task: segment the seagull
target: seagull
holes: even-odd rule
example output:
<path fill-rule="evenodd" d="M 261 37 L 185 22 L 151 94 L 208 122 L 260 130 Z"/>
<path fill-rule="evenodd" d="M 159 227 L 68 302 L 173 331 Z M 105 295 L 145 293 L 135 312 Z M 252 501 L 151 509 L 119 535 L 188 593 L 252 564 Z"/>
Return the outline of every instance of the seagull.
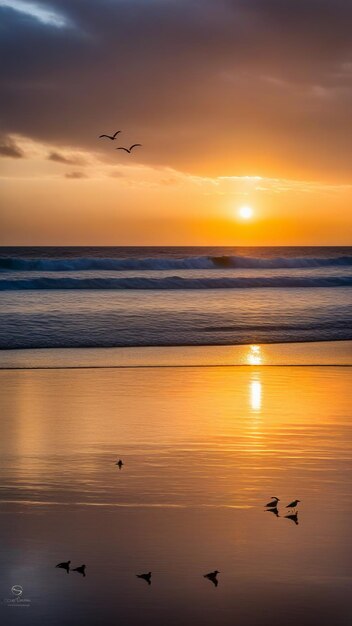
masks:
<path fill-rule="evenodd" d="M 81 574 L 85 577 L 86 574 L 85 573 L 86 565 L 84 564 L 80 566 L 72 569 L 72 571 L 75 571 Z"/>
<path fill-rule="evenodd" d="M 121 130 L 117 131 L 112 136 L 105 134 L 100 135 L 99 138 L 107 138 L 113 141 L 116 140 L 117 135 L 122 131 L 119 131 Z"/>
<path fill-rule="evenodd" d="M 144 580 L 149 584 L 147 585 L 151 585 L 151 580 L 152 572 L 147 572 L 149 573 L 135 575 L 139 578 Z"/>
<path fill-rule="evenodd" d="M 277 505 L 280 500 L 280 499 L 276 497 L 272 497 L 272 501 L 266 504 L 265 507 L 269 509 L 272 508 L 277 508 Z"/>
<path fill-rule="evenodd" d="M 220 572 L 217 570 L 214 571 L 206 574 L 205 573 L 204 577 L 211 581 L 216 587 L 218 584 L 217 576 Z"/>
<path fill-rule="evenodd" d="M 286 508 L 293 509 L 295 509 L 300 501 L 301 500 L 295 500 L 293 501 L 286 506 Z"/>
<path fill-rule="evenodd" d="M 119 147 L 115 149 L 117 150 L 123 150 L 130 154 L 134 147 L 142 146 L 142 144 L 137 143 L 135 144 L 134 144 L 129 148 L 123 147 Z"/>
<path fill-rule="evenodd" d="M 60 568 L 65 569 L 69 574 L 70 566 L 71 561 L 69 560 L 69 561 L 60 563 L 55 566 L 56 568 Z"/>
<path fill-rule="evenodd" d="M 117 463 L 116 461 L 116 465 L 119 467 L 120 471 L 121 469 L 124 464 L 122 460 L 120 458 Z"/>
<path fill-rule="evenodd" d="M 286 519 L 290 519 L 291 520 L 297 525 L 299 524 L 298 519 L 298 512 L 295 512 L 297 513 L 286 515 L 285 517 Z"/>

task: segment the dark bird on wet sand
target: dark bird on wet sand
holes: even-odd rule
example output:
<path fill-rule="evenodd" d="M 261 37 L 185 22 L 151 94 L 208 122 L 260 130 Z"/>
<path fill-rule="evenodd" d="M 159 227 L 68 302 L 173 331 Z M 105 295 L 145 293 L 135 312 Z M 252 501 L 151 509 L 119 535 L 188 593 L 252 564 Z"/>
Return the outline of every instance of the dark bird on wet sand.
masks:
<path fill-rule="evenodd" d="M 290 519 L 292 521 L 297 525 L 299 524 L 298 519 L 298 512 L 295 512 L 297 513 L 286 515 L 285 517 L 286 519 Z"/>
<path fill-rule="evenodd" d="M 55 566 L 56 568 L 60 568 L 65 569 L 69 574 L 70 566 L 71 561 L 69 560 L 69 561 L 60 563 Z"/>
<path fill-rule="evenodd" d="M 121 471 L 121 469 L 124 464 L 122 460 L 120 458 L 116 463 L 116 464 L 119 468 Z"/>
<path fill-rule="evenodd" d="M 295 500 L 293 501 L 286 506 L 286 508 L 293 509 L 295 509 L 300 501 L 301 500 Z"/>
<path fill-rule="evenodd" d="M 75 571 L 83 575 L 83 576 L 87 575 L 85 573 L 86 565 L 84 564 L 80 566 L 72 569 L 71 571 Z"/>
<path fill-rule="evenodd" d="M 113 141 L 114 140 L 116 140 L 117 135 L 121 132 L 120 130 L 118 131 L 116 131 L 112 136 L 105 134 L 100 135 L 99 138 L 107 138 Z"/>
<path fill-rule="evenodd" d="M 271 501 L 264 506 L 267 508 L 277 508 L 277 505 L 280 500 L 280 499 L 276 497 L 272 497 L 272 501 Z"/>
<path fill-rule="evenodd" d="M 119 147 L 115 149 L 117 150 L 123 150 L 130 154 L 132 150 L 136 147 L 140 147 L 143 145 L 141 144 L 138 143 L 134 144 L 129 148 L 123 147 Z"/>
<path fill-rule="evenodd" d="M 202 575 L 209 580 L 216 586 L 218 585 L 217 575 L 220 573 L 218 570 L 215 570 L 215 571 L 207 573 L 208 574 Z"/>
<path fill-rule="evenodd" d="M 149 584 L 147 585 L 151 585 L 151 578 L 152 574 L 151 572 L 147 572 L 149 573 L 135 575 L 139 578 L 144 580 Z"/>

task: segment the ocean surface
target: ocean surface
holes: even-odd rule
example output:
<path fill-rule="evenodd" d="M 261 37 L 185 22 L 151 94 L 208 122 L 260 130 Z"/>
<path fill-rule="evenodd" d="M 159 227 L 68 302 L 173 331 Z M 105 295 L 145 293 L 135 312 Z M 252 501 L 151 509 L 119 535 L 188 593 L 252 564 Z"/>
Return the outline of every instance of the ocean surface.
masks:
<path fill-rule="evenodd" d="M 227 248 L 152 248 L 0 248 L 0 349 L 33 348 L 216 345 L 341 340 L 352 339 L 352 247 Z"/>

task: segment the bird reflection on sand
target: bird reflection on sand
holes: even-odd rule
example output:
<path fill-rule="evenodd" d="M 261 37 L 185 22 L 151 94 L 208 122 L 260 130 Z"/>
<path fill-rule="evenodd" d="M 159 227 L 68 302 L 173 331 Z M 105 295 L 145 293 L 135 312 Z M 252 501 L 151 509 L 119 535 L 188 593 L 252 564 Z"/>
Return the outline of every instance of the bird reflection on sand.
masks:
<path fill-rule="evenodd" d="M 294 522 L 297 526 L 299 524 L 298 519 L 298 512 L 297 512 L 293 514 L 286 515 L 285 518 L 290 520 Z"/>
<path fill-rule="evenodd" d="M 151 577 L 152 573 L 150 572 L 143 574 L 137 574 L 136 576 L 141 579 L 145 581 L 149 585 L 151 585 Z"/>
<path fill-rule="evenodd" d="M 206 578 L 213 583 L 214 586 L 217 587 L 219 582 L 217 578 L 217 576 L 220 572 L 218 570 L 214 570 L 216 571 L 210 572 L 204 575 L 204 578 Z"/>
<path fill-rule="evenodd" d="M 74 568 L 70 571 L 74 571 L 79 573 L 84 577 L 86 576 L 85 572 L 86 566 L 87 565 L 83 564 L 81 566 Z"/>
<path fill-rule="evenodd" d="M 71 561 L 70 560 L 66 562 L 61 562 L 54 567 L 64 569 L 68 574 L 70 570 L 70 565 Z"/>
<path fill-rule="evenodd" d="M 266 509 L 265 513 L 266 512 L 269 512 L 274 514 L 276 517 L 280 517 L 279 512 L 277 507 L 272 508 Z"/>

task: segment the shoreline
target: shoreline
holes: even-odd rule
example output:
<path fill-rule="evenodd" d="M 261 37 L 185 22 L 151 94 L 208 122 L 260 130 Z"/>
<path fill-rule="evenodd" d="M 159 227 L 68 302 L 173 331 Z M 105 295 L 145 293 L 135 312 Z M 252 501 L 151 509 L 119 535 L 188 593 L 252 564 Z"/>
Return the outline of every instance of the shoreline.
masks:
<path fill-rule="evenodd" d="M 0 370 L 41 369 L 93 369 L 165 367 L 216 367 L 245 366 L 249 367 L 270 366 L 352 366 L 352 340 L 282 343 L 260 344 L 180 346 L 94 348 L 44 348 L 4 350 L 0 352 Z"/>

